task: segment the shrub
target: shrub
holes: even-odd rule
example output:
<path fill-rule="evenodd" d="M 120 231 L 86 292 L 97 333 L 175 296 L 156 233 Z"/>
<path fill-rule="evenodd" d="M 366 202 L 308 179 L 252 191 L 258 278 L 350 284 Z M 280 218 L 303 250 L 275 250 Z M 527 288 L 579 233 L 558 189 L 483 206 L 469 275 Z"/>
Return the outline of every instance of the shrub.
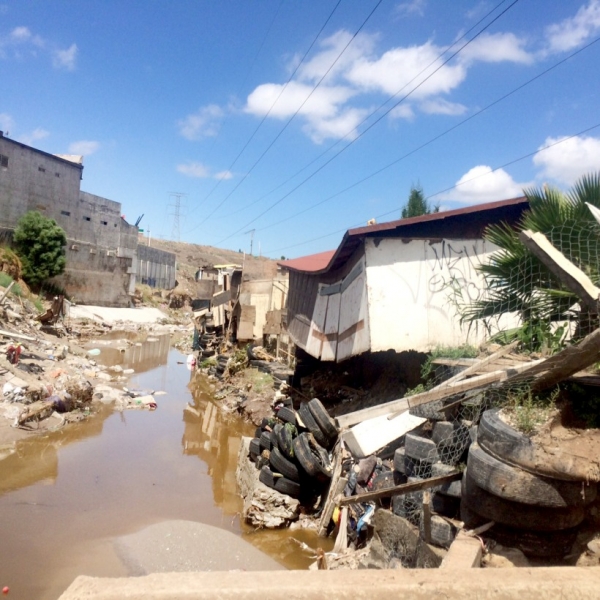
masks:
<path fill-rule="evenodd" d="M 64 271 L 66 263 L 65 253 L 66 237 L 64 230 L 52 219 L 48 219 L 36 211 L 28 211 L 19 221 L 13 237 L 15 246 L 23 267 L 23 279 L 32 285 L 37 286 L 51 277 L 58 275 Z"/>

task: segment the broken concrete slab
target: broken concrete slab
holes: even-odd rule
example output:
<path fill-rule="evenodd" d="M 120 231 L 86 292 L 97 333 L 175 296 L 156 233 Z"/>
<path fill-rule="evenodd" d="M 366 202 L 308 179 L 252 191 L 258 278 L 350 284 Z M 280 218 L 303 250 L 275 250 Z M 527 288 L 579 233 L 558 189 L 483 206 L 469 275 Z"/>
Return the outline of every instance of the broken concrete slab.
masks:
<path fill-rule="evenodd" d="M 458 569 L 473 568 L 477 568 L 481 567 L 482 551 L 482 543 L 478 538 L 469 536 L 463 531 L 459 531 L 451 545 L 446 556 L 442 562 L 440 568 L 453 570 Z"/>
<path fill-rule="evenodd" d="M 422 425 L 427 419 L 410 415 L 408 411 L 391 421 L 386 414 L 369 419 L 352 427 L 349 431 L 345 432 L 341 436 L 348 449 L 355 458 L 362 458 L 370 455 L 396 440 L 401 440 L 406 434 Z"/>
<path fill-rule="evenodd" d="M 236 478 L 244 504 L 242 513 L 244 521 L 258 528 L 265 528 L 272 529 L 287 526 L 298 519 L 300 505 L 299 501 L 265 486 L 259 479 L 259 473 L 254 464 L 248 458 L 251 438 L 243 437 L 241 441 L 236 474 Z"/>

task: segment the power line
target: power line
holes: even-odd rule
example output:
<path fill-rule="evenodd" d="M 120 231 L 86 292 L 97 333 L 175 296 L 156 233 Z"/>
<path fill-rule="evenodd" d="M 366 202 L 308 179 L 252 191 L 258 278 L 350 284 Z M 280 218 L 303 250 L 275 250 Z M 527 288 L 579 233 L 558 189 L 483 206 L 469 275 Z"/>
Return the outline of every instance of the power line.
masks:
<path fill-rule="evenodd" d="M 282 88 L 280 92 L 249 138 L 238 153 L 230 165 L 227 170 L 231 171 L 237 162 L 256 135 L 268 117 L 286 89 L 312 49 L 314 45 L 338 8 L 342 0 L 338 0 L 324 23 L 319 30 L 301 59 L 288 79 Z M 199 227 L 219 209 L 229 196 L 226 197 L 216 208 L 196 226 L 187 231 L 189 232 L 193 231 Z M 220 178 L 217 183 L 202 201 L 205 202 L 219 186 L 222 180 Z M 243 181 L 249 174 L 248 172 L 241 181 Z M 229 195 L 239 187 L 239 183 L 238 185 Z M 287 123 L 283 128 L 287 127 Z"/>
<path fill-rule="evenodd" d="M 212 212 L 205 218 L 203 222 L 212 216 L 223 204 L 242 184 L 277 141 L 300 111 L 302 109 L 334 67 L 350 45 L 354 40 L 383 1 L 384 0 L 380 0 L 372 10 L 333 62 L 298 108 L 271 142 L 233 189 Z"/>
<path fill-rule="evenodd" d="M 462 40 L 472 31 L 484 21 L 503 4 L 508 0 L 502 0 L 470 28 L 466 31 L 452 44 L 447 47 L 432 61 L 384 102 L 361 121 L 354 127 L 348 131 L 343 136 L 295 173 L 271 190 L 245 206 L 220 218 L 228 218 L 246 210 L 256 204 L 288 183 L 324 156 L 350 136 L 354 131 L 358 129 L 396 97 L 414 81 L 438 61 Z"/>
<path fill-rule="evenodd" d="M 238 89 L 237 95 L 239 96 L 249 77 L 249 76 L 253 69 L 264 46 L 283 4 L 284 0 L 280 0 L 280 2 L 260 44 L 251 64 L 250 68 L 246 70 L 245 76 Z M 198 209 L 216 189 L 222 180 L 220 179 L 205 197 L 201 200 L 197 207 Z M 217 141 L 217 136 L 215 136 L 212 143 L 207 150 L 207 154 L 210 155 Z"/>
<path fill-rule="evenodd" d="M 411 95 L 425 83 L 451 60 L 485 31 L 520 0 L 513 0 L 512 3 L 449 57 L 431 73 L 393 105 L 381 115 L 353 140 L 341 149 L 323 164 L 286 194 L 267 208 L 253 219 L 248 222 L 242 227 L 218 242 L 218 246 L 255 222 L 305 184 L 351 146 L 360 139 L 395 108 L 402 102 Z"/>
<path fill-rule="evenodd" d="M 260 232 L 286 222 L 320 206 L 389 169 L 409 157 L 455 130 L 526 87 L 585 50 L 600 41 L 600 36 L 591 42 L 546 69 L 512 90 L 466 118 L 391 162 L 334 194 L 295 213 L 280 220 L 258 229 Z"/>
<path fill-rule="evenodd" d="M 427 196 L 427 200 L 462 186 L 473 181 L 489 175 L 511 165 L 531 157 L 570 140 L 600 127 L 600 122 L 562 139 L 542 147 L 503 164 L 495 168 L 490 171 L 473 177 L 467 180 L 462 181 L 444 189 Z M 356 227 L 360 227 L 363 223 L 362 222 L 303 242 L 292 245 L 275 249 L 267 253 L 272 255 L 288 249 L 305 245 L 329 237 Z M 374 217 L 378 219 L 388 216 L 398 211 L 397 207 L 391 210 Z"/>

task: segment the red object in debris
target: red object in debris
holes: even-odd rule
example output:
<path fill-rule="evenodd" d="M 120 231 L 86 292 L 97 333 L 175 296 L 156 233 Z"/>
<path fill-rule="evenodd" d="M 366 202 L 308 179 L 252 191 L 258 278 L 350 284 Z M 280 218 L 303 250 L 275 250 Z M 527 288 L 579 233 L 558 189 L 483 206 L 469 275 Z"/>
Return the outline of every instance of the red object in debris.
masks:
<path fill-rule="evenodd" d="M 9 363 L 14 365 L 18 364 L 19 358 L 22 348 L 20 344 L 16 346 L 9 346 L 6 352 L 7 360 L 8 358 Z"/>
<path fill-rule="evenodd" d="M 4 586 L 2 590 L 3 595 L 7 595 L 9 592 L 9 588 L 8 586 Z"/>

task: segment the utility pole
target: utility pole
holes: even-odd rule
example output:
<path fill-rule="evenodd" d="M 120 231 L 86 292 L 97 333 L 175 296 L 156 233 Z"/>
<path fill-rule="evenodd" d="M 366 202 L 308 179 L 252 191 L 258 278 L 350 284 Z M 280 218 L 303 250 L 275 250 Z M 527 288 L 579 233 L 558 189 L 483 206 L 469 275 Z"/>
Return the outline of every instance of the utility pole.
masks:
<path fill-rule="evenodd" d="M 252 229 L 247 231 L 243 234 L 250 234 L 250 256 L 254 255 L 253 254 L 253 240 L 255 229 Z"/>
<path fill-rule="evenodd" d="M 174 199 L 173 204 L 169 204 L 173 208 L 173 212 L 171 214 L 174 218 L 172 232 L 171 236 L 173 240 L 179 242 L 180 240 L 180 220 L 181 198 L 186 196 L 187 194 L 179 192 L 169 192 L 169 196 Z"/>

